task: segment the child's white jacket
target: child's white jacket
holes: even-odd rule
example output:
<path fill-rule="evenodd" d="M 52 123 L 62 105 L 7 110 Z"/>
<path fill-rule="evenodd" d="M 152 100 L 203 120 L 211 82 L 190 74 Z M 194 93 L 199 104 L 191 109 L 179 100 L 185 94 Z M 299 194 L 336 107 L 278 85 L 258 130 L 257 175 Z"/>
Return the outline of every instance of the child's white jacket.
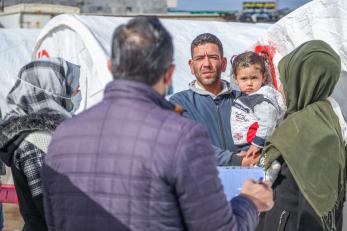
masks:
<path fill-rule="evenodd" d="M 271 86 L 265 85 L 258 90 L 258 91 L 248 95 L 242 95 L 234 100 L 231 110 L 231 115 L 230 120 L 232 135 L 235 145 L 242 146 L 252 144 L 258 146 L 259 148 L 263 148 L 265 141 L 273 132 L 277 124 L 282 118 L 285 112 L 286 108 L 283 98 L 279 92 Z"/>

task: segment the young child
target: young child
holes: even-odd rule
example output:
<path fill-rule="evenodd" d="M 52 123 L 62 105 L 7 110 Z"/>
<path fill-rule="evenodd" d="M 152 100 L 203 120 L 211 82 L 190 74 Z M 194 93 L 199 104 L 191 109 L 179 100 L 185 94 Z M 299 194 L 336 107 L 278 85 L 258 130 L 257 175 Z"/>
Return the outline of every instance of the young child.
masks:
<path fill-rule="evenodd" d="M 260 155 L 260 151 L 264 146 L 265 141 L 273 132 L 278 122 L 284 115 L 286 108 L 283 98 L 279 92 L 272 87 L 272 79 L 267 70 L 267 65 L 263 57 L 254 52 L 245 52 L 235 57 L 232 61 L 232 73 L 236 83 L 240 87 L 241 95 L 234 100 L 231 111 L 231 117 L 230 119 L 232 135 L 235 144 L 239 149 L 241 151 L 247 151 L 247 157 L 252 156 L 255 158 Z"/>

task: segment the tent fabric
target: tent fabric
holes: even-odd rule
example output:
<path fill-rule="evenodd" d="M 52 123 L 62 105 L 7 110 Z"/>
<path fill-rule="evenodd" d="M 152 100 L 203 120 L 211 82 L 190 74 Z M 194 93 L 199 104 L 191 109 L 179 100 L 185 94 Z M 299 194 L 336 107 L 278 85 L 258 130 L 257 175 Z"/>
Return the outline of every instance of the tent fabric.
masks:
<path fill-rule="evenodd" d="M 0 84 L 1 88 L 0 95 L 0 109 L 5 102 L 5 98 L 7 94 L 10 90 L 14 84 L 17 78 L 19 70 L 23 66 L 27 63 L 31 61 L 31 56 L 34 45 L 37 37 L 39 33 L 39 30 L 33 29 L 0 29 L 0 53 L 1 67 Z"/>
<path fill-rule="evenodd" d="M 31 61 L 31 56 L 34 45 L 37 37 L 40 31 L 36 29 L 9 29 L 0 29 L 0 58 L 1 62 L 0 87 L 1 87 L 0 94 L 0 109 L 3 108 L 6 101 L 6 97 L 8 93 L 11 89 L 17 79 L 19 71 L 24 65 Z M 13 185 L 13 180 L 10 168 L 6 167 L 6 175 L 1 177 L 2 184 L 9 185 Z M 1 122 L 1 116 L 0 119 Z"/>
<path fill-rule="evenodd" d="M 79 111 L 89 107 L 101 100 L 104 88 L 107 83 L 113 79 L 107 68 L 106 62 L 110 55 L 111 43 L 112 35 L 115 28 L 121 24 L 126 22 L 130 19 L 125 17 L 84 16 L 78 15 L 61 15 L 52 19 L 42 30 L 38 38 L 32 55 L 33 59 L 37 59 L 44 50 L 50 57 L 59 56 L 71 62 L 81 65 L 81 89 L 83 97 L 82 106 Z M 163 19 L 161 20 L 173 37 L 175 49 L 174 60 L 176 67 L 173 82 L 173 91 L 176 92 L 187 89 L 190 81 L 194 79 L 189 70 L 188 61 L 190 57 L 190 45 L 192 40 L 199 34 L 207 32 L 213 33 L 219 37 L 223 43 L 225 56 L 228 58 L 245 50 L 250 49 L 260 35 L 264 33 L 271 24 L 253 24 L 226 22 L 198 21 L 188 20 Z M 222 77 L 229 80 L 230 68 Z"/>
<path fill-rule="evenodd" d="M 344 115 L 347 118 L 347 91 L 345 90 L 347 85 L 347 27 L 345 26 L 347 23 L 347 1 L 343 0 L 316 0 L 308 3 L 299 8 L 283 18 L 279 21 L 271 26 L 266 33 L 261 36 L 258 41 L 259 44 L 268 45 L 275 48 L 276 52 L 274 60 L 275 66 L 277 66 L 278 61 L 284 56 L 306 41 L 317 39 L 322 40 L 331 45 L 336 52 L 340 55 L 342 62 L 342 75 L 333 94 L 333 96 L 341 106 Z"/>

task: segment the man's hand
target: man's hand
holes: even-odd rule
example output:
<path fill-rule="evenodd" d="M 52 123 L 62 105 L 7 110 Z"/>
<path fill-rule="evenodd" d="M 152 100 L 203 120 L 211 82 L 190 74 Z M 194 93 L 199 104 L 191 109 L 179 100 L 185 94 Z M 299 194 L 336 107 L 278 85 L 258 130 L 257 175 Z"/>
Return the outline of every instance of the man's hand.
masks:
<path fill-rule="evenodd" d="M 255 155 L 260 152 L 260 148 L 254 145 L 251 145 L 247 151 L 246 157 L 247 156 L 251 156 Z"/>
<path fill-rule="evenodd" d="M 251 155 L 247 155 L 247 152 L 243 151 L 242 151 L 238 154 L 243 157 L 243 159 L 241 163 L 241 166 L 252 166 L 256 165 L 259 161 L 261 156 L 260 153 L 260 152 L 255 153 Z"/>
<path fill-rule="evenodd" d="M 274 202 L 273 201 L 273 192 L 271 188 L 271 181 L 257 182 L 253 180 L 246 180 L 244 183 L 240 193 L 240 195 L 244 196 L 248 198 L 253 201 L 253 202 L 256 206 L 259 212 L 262 212 L 270 210 L 273 206 Z"/>

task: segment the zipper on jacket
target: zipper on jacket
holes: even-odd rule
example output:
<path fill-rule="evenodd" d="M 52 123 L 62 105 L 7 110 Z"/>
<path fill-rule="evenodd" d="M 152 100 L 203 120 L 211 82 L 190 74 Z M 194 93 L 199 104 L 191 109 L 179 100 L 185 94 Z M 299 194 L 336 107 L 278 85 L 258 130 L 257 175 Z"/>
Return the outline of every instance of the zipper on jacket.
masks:
<path fill-rule="evenodd" d="M 219 105 L 221 101 L 219 97 L 217 97 L 214 101 L 216 105 L 217 113 L 217 117 L 219 129 L 222 137 L 222 141 L 224 150 L 226 150 L 227 149 L 226 140 L 222 124 L 222 121 L 220 109 Z"/>
<path fill-rule="evenodd" d="M 279 231 L 284 230 L 282 226 L 282 223 L 285 222 L 286 222 L 287 218 L 287 216 L 285 216 L 287 212 L 286 210 L 283 210 L 280 217 L 278 226 L 277 231 Z"/>

